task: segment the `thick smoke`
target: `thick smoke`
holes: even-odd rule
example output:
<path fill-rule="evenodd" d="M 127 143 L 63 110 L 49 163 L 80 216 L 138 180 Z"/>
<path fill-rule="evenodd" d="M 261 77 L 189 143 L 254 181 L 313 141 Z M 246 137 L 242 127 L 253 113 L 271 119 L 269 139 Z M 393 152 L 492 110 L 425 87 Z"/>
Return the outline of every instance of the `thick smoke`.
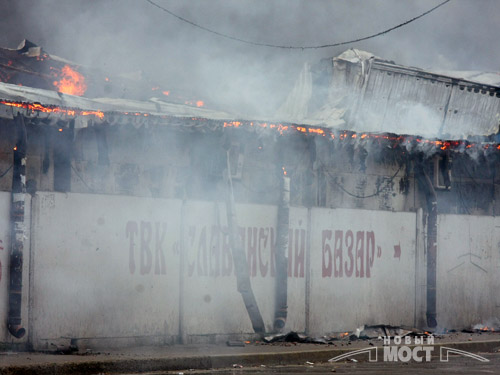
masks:
<path fill-rule="evenodd" d="M 498 45 L 500 2 L 493 0 L 454 0 L 424 18 L 378 38 L 335 48 L 304 50 L 277 49 L 247 45 L 213 35 L 179 21 L 142 0 L 3 0 L 0 4 L 0 46 L 15 48 L 21 40 L 28 39 L 42 47 L 49 53 L 110 74 L 140 75 L 166 90 L 180 90 L 205 101 L 207 105 L 249 119 L 271 120 L 292 90 L 303 67 L 313 66 L 323 59 L 338 55 L 348 48 L 358 48 L 403 65 L 442 70 L 500 71 Z M 184 266 L 169 263 L 169 271 L 191 266 L 198 283 L 188 281 L 179 293 L 191 301 L 191 311 L 197 312 L 213 300 L 212 315 L 234 320 L 244 312 L 242 302 L 222 293 L 214 293 L 227 279 L 212 277 L 210 263 L 212 239 L 219 240 L 226 225 L 223 210 L 211 202 L 224 199 L 228 192 L 222 179 L 227 146 L 218 134 L 200 133 L 188 138 L 173 136 L 169 129 L 124 127 L 109 136 L 109 155 L 101 133 L 90 127 L 79 131 L 74 144 L 82 143 L 82 155 L 74 154 L 71 168 L 65 176 L 73 176 L 71 191 L 204 200 L 202 209 L 178 209 L 179 214 L 166 215 L 169 230 L 176 231 L 180 221 L 194 222 L 197 232 L 186 229 L 190 254 Z M 355 39 L 385 30 L 420 14 L 438 4 L 442 0 L 325 0 L 321 1 L 295 0 L 154 0 L 175 13 L 207 28 L 255 42 L 297 46 L 326 44 Z M 291 205 L 406 211 L 417 209 L 411 198 L 417 182 L 410 183 L 408 176 L 410 161 L 393 158 L 389 142 L 368 142 L 359 138 L 349 142 L 330 142 L 318 136 L 314 148 L 306 138 L 289 138 L 279 147 L 283 164 L 291 177 Z M 111 250 L 100 248 L 89 242 L 82 243 L 79 258 L 67 258 L 68 266 L 78 264 L 78 272 L 70 276 L 67 272 L 57 273 L 51 288 L 63 286 L 72 293 L 48 290 L 57 301 L 79 299 L 77 303 L 67 305 L 83 314 L 82 300 L 90 307 L 86 316 L 98 315 L 97 305 L 129 306 L 129 297 L 138 302 L 130 316 L 129 309 L 119 309 L 128 321 L 134 321 L 141 310 L 138 306 L 163 301 L 165 288 L 156 288 L 152 294 L 154 268 L 150 262 L 144 273 L 152 278 L 137 285 L 138 270 L 128 261 L 154 250 L 149 240 L 161 241 L 162 232 L 156 226 L 164 217 L 149 217 L 153 211 L 162 215 L 168 211 L 151 199 L 149 207 L 127 206 L 127 230 L 119 228 L 126 251 L 117 258 L 121 265 L 116 266 Z M 270 160 L 277 163 L 274 140 L 263 132 L 259 138 L 238 132 L 231 136 L 246 147 L 244 167 L 255 172 L 243 172 L 235 193 L 237 202 L 277 203 L 279 179 Z M 59 217 L 56 226 L 62 232 L 68 232 L 66 224 L 76 225 L 96 219 L 97 224 L 80 233 L 82 238 L 97 238 L 96 243 L 107 243 L 109 235 L 98 210 L 108 205 L 96 200 L 95 207 L 88 206 L 78 221 Z M 81 277 L 91 265 L 90 251 L 124 279 L 112 277 L 113 272 L 103 274 L 90 285 L 108 285 L 111 290 L 123 280 L 111 302 L 98 288 L 80 289 Z M 482 207 L 476 201 L 482 186 L 473 181 L 462 184 L 450 207 L 460 206 L 455 213 L 469 213 Z M 415 106 L 408 109 L 409 115 L 424 121 L 431 131 L 440 121 L 423 107 Z M 272 295 L 267 286 L 270 279 L 256 279 L 261 296 L 265 295 L 264 313 L 271 317 Z M 407 145 L 407 151 L 433 156 L 435 145 Z M 54 244 L 64 235 L 46 231 L 47 249 L 59 250 Z M 272 211 L 260 219 L 263 234 L 275 224 Z M 91 329 L 82 326 L 79 334 L 86 337 L 108 322 L 101 318 Z M 292 219 L 290 226 L 298 233 L 305 233 L 306 221 Z M 238 224 L 253 234 L 257 229 L 243 218 Z M 378 164 L 388 165 L 389 176 L 376 174 Z M 187 312 L 185 325 L 204 323 Z M 179 243 L 164 249 L 180 255 Z M 42 174 L 38 188 L 43 191 L 48 184 Z M 51 258 L 47 257 L 47 268 L 54 274 Z M 173 292 L 169 306 L 176 306 L 176 296 Z M 164 334 L 176 334 L 170 325 Z M 379 224 L 383 230 L 383 220 L 368 219 Z M 194 298 L 204 294 L 202 305 Z M 299 283 L 291 279 L 290 291 Z M 457 157 L 454 165 L 466 165 Z M 467 155 L 482 162 L 480 155 Z M 316 95 L 310 85 L 308 95 Z M 205 226 L 216 233 L 202 231 Z M 109 331 L 120 331 L 118 325 Z M 147 328 L 145 333 L 158 333 Z M 335 324 L 344 324 L 339 317 Z M 45 304 L 51 300 L 39 298 Z M 102 195 L 103 202 L 111 199 Z"/>
<path fill-rule="evenodd" d="M 4 1 L 0 8 L 3 20 L 0 24 L 0 46 L 14 48 L 24 38 L 30 39 L 52 54 L 105 71 L 127 73 L 138 72 L 168 88 L 186 90 L 207 100 L 207 104 L 248 117 L 263 117 L 273 112 L 286 98 L 305 61 L 314 64 L 322 58 L 338 55 L 347 48 L 363 49 L 401 64 L 424 68 L 499 71 L 500 51 L 495 48 L 499 25 L 500 2 L 494 1 L 453 1 L 427 16 L 407 26 L 380 37 L 351 45 L 317 50 L 291 50 L 252 46 L 221 38 L 181 22 L 144 1 L 134 0 L 89 1 L 85 0 L 19 0 Z M 355 0 L 318 1 L 260 0 L 230 1 L 226 0 L 200 1 L 157 0 L 159 4 L 194 22 L 217 31 L 256 42 L 289 45 L 319 45 L 354 39 L 381 31 L 407 20 L 438 4 L 437 0 L 412 1 L 384 0 L 367 1 Z"/>

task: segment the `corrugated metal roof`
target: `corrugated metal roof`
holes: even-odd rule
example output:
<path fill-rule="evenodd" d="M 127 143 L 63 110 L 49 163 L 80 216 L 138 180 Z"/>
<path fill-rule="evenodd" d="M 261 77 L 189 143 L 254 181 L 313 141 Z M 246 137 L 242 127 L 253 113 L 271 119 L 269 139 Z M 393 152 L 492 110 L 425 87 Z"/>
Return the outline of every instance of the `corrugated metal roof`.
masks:
<path fill-rule="evenodd" d="M 364 82 L 359 91 L 360 97 L 350 122 L 356 128 L 371 131 L 376 129 L 401 134 L 416 134 L 424 136 L 451 139 L 462 139 L 472 136 L 488 136 L 498 132 L 500 105 L 500 87 L 488 85 L 401 66 L 381 61 L 373 60 Z"/>
<path fill-rule="evenodd" d="M 473 74 L 477 79 L 482 79 L 483 83 L 461 78 L 468 75 L 460 71 L 455 78 L 450 71 L 445 74 L 435 73 L 416 68 L 398 65 L 393 62 L 381 59 L 367 52 L 350 49 L 332 60 L 331 77 L 324 77 L 330 80 L 329 94 L 320 110 L 311 113 L 308 109 L 310 105 L 311 95 L 306 96 L 300 93 L 311 84 L 303 81 L 308 75 L 303 72 L 287 102 L 278 110 L 278 116 L 291 122 L 315 125 L 323 125 L 330 128 L 351 130 L 359 132 L 384 132 L 453 140 L 464 139 L 475 136 L 488 136 L 498 133 L 500 110 L 500 86 L 485 83 L 487 76 L 490 83 L 494 74 L 483 75 Z M 297 107 L 303 110 L 297 114 Z"/>
<path fill-rule="evenodd" d="M 159 118 L 163 116 L 174 117 L 203 118 L 215 120 L 231 120 L 235 118 L 234 116 L 224 112 L 178 104 L 168 103 L 156 98 L 152 98 L 148 101 L 137 101 L 125 99 L 103 98 L 90 99 L 82 97 L 64 94 L 53 91 L 9 84 L 4 83 L 0 83 L 0 101 L 4 101 L 16 103 L 38 103 L 44 106 L 56 107 L 71 110 L 102 112 L 103 118 L 96 118 L 95 121 L 112 121 L 117 115 L 121 115 L 138 113 L 150 115 Z M 24 109 L 4 105 L 0 113 L 0 117 L 11 118 L 19 111 L 23 111 Z M 57 112 L 46 114 L 42 112 L 38 114 L 41 117 L 46 116 L 56 119 L 59 117 L 67 117 L 66 112 Z M 77 112 L 74 116 L 78 116 Z"/>
<path fill-rule="evenodd" d="M 328 96 L 321 108 L 309 114 L 310 102 L 315 97 L 309 65 L 305 65 L 304 70 L 288 99 L 273 118 L 262 119 L 269 122 L 320 126 L 337 130 L 349 130 L 360 132 L 392 133 L 450 140 L 481 136 L 488 136 L 498 133 L 500 106 L 500 87 L 403 66 L 376 57 L 369 53 L 355 50 L 350 50 L 331 60 L 331 76 L 325 78 L 328 89 Z M 53 91 L 0 83 L 0 100 L 19 103 L 39 103 L 43 105 L 83 111 L 97 111 L 103 113 L 96 121 L 116 122 L 119 115 L 135 112 L 153 116 L 157 119 L 164 117 L 199 118 L 216 121 L 251 120 L 229 113 L 179 104 L 168 103 L 156 98 L 144 102 L 125 99 L 102 98 L 92 99 L 58 93 Z M 12 118 L 16 111 L 23 110 L 10 106 L 0 106 L 0 116 Z M 56 119 L 68 113 L 35 114 Z"/>

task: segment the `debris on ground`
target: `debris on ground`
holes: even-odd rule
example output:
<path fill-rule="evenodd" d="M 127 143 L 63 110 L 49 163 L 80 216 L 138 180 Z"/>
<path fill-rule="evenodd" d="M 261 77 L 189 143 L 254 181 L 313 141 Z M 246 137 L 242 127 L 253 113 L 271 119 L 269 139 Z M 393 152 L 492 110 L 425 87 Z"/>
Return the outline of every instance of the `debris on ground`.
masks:
<path fill-rule="evenodd" d="M 297 332 L 292 331 L 285 334 L 277 334 L 264 337 L 263 341 L 267 343 L 281 342 L 302 343 L 327 344 L 327 341 L 322 338 L 312 338 L 306 335 L 297 333 Z"/>
<path fill-rule="evenodd" d="M 401 337 L 410 336 L 415 337 L 430 336 L 431 333 L 420 329 L 408 327 L 399 326 L 383 325 L 363 325 L 355 330 L 353 334 L 348 337 L 352 340 L 361 339 L 372 339 L 380 337 L 392 337 L 397 336 Z"/>
<path fill-rule="evenodd" d="M 483 323 L 476 324 L 471 326 L 471 327 L 463 329 L 462 332 L 467 333 L 473 333 L 494 332 L 500 332 L 500 320 L 496 319 L 487 322 L 483 324 Z"/>
<path fill-rule="evenodd" d="M 245 346 L 245 342 L 237 340 L 229 340 L 226 342 L 227 346 L 234 347 L 243 347 Z"/>
<path fill-rule="evenodd" d="M 380 325 L 364 325 L 359 327 L 351 333 L 349 332 L 336 332 L 320 337 L 311 337 L 297 332 L 291 331 L 287 333 L 280 333 L 263 337 L 263 341 L 266 343 L 287 342 L 294 343 L 331 344 L 337 341 L 347 341 L 347 345 L 350 341 L 359 340 L 363 340 L 376 339 L 380 337 L 391 337 L 398 336 L 402 337 L 409 336 L 415 337 L 430 336 L 432 333 L 415 328 L 409 328 L 400 326 Z"/>

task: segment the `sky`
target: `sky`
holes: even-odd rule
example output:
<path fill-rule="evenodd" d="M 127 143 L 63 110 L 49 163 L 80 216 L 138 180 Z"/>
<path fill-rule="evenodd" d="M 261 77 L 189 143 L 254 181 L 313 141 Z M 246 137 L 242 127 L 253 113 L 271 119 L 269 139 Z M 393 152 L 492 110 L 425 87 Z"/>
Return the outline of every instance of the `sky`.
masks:
<path fill-rule="evenodd" d="M 397 63 L 426 69 L 500 71 L 500 50 L 497 39 L 500 34 L 500 0 L 453 0 L 430 14 L 408 25 L 376 38 L 339 47 L 310 50 L 290 50 L 247 45 L 211 34 L 180 21 L 143 0 L 0 0 L 0 46 L 14 48 L 25 38 L 41 46 L 49 53 L 110 73 L 140 73 L 169 90 L 185 90 L 206 99 L 218 109 L 230 109 L 234 112 L 262 116 L 275 110 L 284 100 L 305 63 L 315 64 L 322 59 L 338 55 L 348 48 L 362 49 Z M 330 44 L 355 39 L 382 31 L 414 17 L 439 4 L 441 0 L 172 0 L 153 0 L 160 5 L 193 22 L 221 33 L 261 43 L 301 46 Z"/>

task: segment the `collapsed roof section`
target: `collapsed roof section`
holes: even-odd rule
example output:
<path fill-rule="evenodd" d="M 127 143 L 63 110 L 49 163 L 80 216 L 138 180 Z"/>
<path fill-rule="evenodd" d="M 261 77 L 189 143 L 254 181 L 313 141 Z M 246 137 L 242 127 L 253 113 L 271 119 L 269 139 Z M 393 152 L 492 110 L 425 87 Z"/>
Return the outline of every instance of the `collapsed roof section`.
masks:
<path fill-rule="evenodd" d="M 82 73 L 83 68 L 75 63 L 47 53 L 40 47 L 33 43 L 24 39 L 16 49 L 0 48 L 0 82 L 15 84 L 21 86 L 33 87 L 47 90 L 58 91 L 80 96 L 85 94 L 87 97 L 92 96 L 95 90 L 87 91 L 89 85 L 84 80 Z M 68 78 L 73 78 L 75 84 L 72 88 L 64 86 Z M 68 75 L 73 75 L 72 77 L 68 77 Z"/>
<path fill-rule="evenodd" d="M 377 131 L 371 132 L 332 128 L 300 124 L 243 120 L 235 120 L 233 115 L 223 112 L 177 104 L 164 102 L 156 98 L 145 101 L 106 98 L 92 99 L 59 93 L 52 91 L 0 83 L 0 118 L 13 119 L 19 114 L 26 118 L 34 119 L 36 123 L 64 127 L 72 126 L 69 120 L 75 119 L 74 125 L 75 129 L 102 124 L 113 125 L 123 125 L 130 124 L 136 127 L 145 125 L 174 127 L 187 130 L 210 131 L 226 128 L 240 128 L 261 133 L 276 134 L 296 134 L 326 137 L 335 140 L 346 140 L 357 143 L 364 144 L 369 141 L 384 143 L 390 148 L 401 147 L 409 151 L 419 151 L 430 154 L 445 150 L 465 151 L 475 154 L 492 152 L 500 149 L 496 135 L 492 137 L 477 136 L 467 140 L 437 139 L 410 134 L 401 134 Z"/>
<path fill-rule="evenodd" d="M 0 82 L 41 89 L 90 98 L 110 97 L 143 101 L 147 100 L 153 95 L 158 96 L 171 103 L 182 104 L 197 107 L 205 106 L 205 100 L 195 99 L 191 93 L 181 89 L 161 86 L 155 79 L 148 79 L 147 75 L 140 70 L 126 73 L 110 72 L 105 72 L 99 69 L 84 66 L 48 53 L 40 47 L 28 40 L 23 40 L 16 49 L 0 48 Z"/>
<path fill-rule="evenodd" d="M 383 132 L 424 136 L 426 137 L 453 140 L 479 136 L 489 136 L 498 133 L 500 106 L 500 75 L 496 74 L 457 72 L 435 73 L 415 68 L 398 65 L 393 62 L 381 59 L 367 52 L 352 49 L 330 60 L 327 66 L 321 66 L 319 70 L 323 78 L 318 81 L 318 68 L 314 69 L 306 65 L 286 102 L 277 112 L 277 116 L 283 120 L 312 125 L 322 125 L 332 128 L 339 128 L 361 132 Z M 314 93 L 325 91 L 322 98 L 315 97 Z M 328 87 L 320 86 L 328 81 Z"/>

